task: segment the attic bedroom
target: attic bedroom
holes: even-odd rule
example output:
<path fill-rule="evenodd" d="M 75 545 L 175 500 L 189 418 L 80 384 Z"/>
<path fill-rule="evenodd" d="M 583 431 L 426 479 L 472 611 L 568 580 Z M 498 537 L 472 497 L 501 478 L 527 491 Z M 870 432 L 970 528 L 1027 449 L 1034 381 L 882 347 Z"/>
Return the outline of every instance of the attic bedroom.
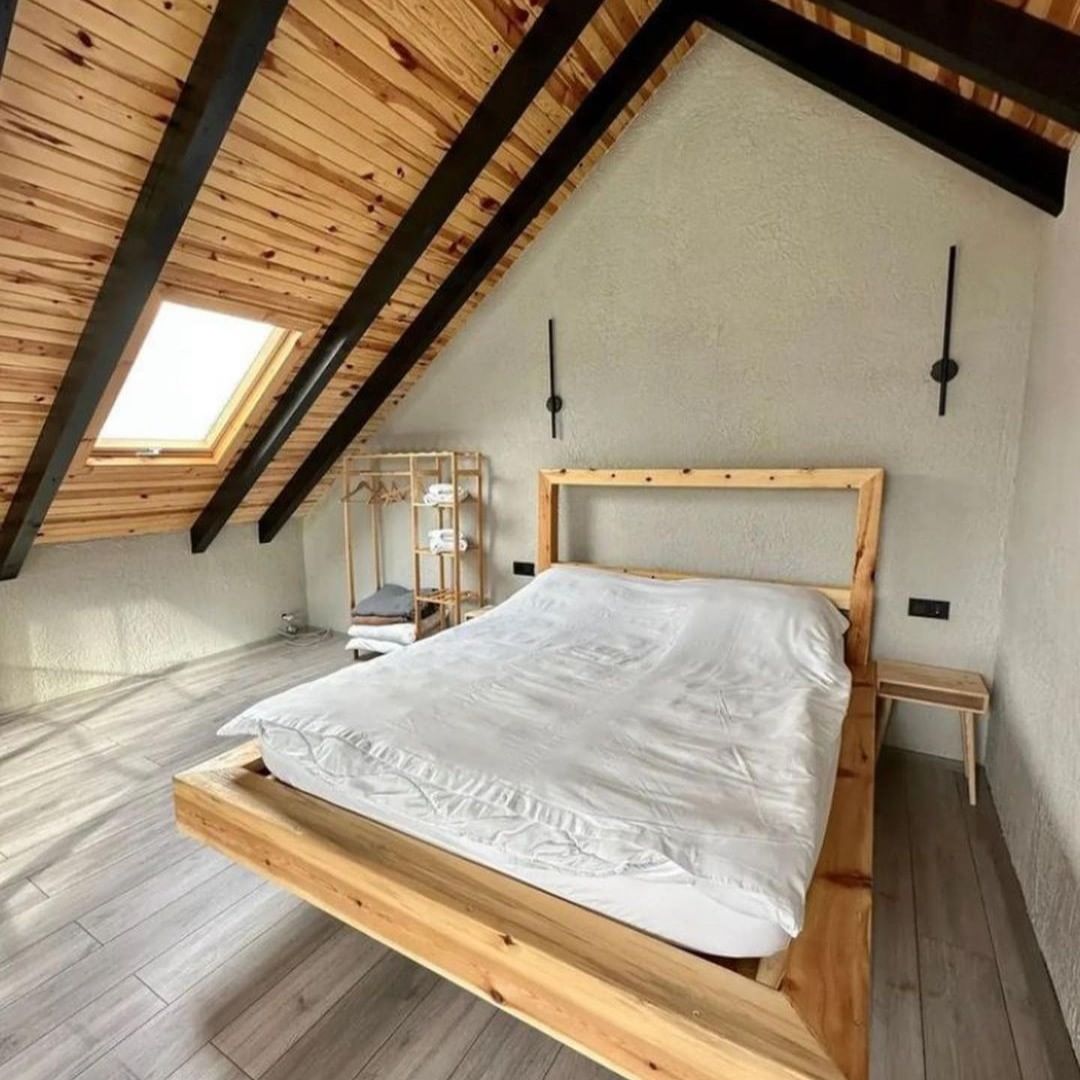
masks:
<path fill-rule="evenodd" d="M 1070 157 L 1080 126 L 1080 3 L 1061 0 L 0 0 L 0 1080 L 1080 1080 L 1080 501 L 1080 179 Z"/>

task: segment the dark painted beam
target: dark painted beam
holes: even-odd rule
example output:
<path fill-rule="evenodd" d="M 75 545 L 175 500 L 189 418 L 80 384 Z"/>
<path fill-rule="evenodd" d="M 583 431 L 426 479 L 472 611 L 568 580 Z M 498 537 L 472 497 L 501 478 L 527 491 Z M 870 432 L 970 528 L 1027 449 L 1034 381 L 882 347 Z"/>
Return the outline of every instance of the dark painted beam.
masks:
<path fill-rule="evenodd" d="M 602 0 L 551 0 L 508 61 L 339 312 L 197 520 L 191 532 L 192 551 L 204 552 L 232 515 L 401 284 L 565 56 L 599 6 Z"/>
<path fill-rule="evenodd" d="M 18 574 L 165 263 L 285 7 L 287 0 L 220 0 L 131 213 L 73 355 L 0 530 L 0 581 Z"/>
<path fill-rule="evenodd" d="M 698 17 L 709 27 L 1044 210 L 1057 215 L 1063 207 L 1069 153 L 1026 130 L 969 101 L 951 91 L 766 0 L 698 0 Z"/>
<path fill-rule="evenodd" d="M 1072 128 L 1080 130 L 1080 36 L 996 0 L 817 0 L 818 4 L 902 46 L 1028 106 Z"/>
<path fill-rule="evenodd" d="M 0 0 L 0 74 L 2 74 L 7 49 L 15 12 L 16 0 Z"/>
<path fill-rule="evenodd" d="M 439 288 L 344 409 L 259 521 L 260 542 L 272 539 L 491 272 L 693 23 L 693 11 L 681 0 L 664 0 L 633 38 Z"/>

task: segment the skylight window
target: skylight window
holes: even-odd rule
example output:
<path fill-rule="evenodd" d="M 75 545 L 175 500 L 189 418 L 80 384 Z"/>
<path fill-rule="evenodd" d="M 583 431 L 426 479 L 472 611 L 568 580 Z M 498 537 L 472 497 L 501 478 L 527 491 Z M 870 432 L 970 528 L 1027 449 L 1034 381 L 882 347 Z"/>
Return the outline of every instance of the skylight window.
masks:
<path fill-rule="evenodd" d="M 278 328 L 264 323 L 170 302 L 163 302 L 99 435 L 99 442 L 137 442 L 148 447 L 172 444 L 208 444 L 225 415 L 231 401 L 268 345 L 279 333 Z"/>
<path fill-rule="evenodd" d="M 145 336 L 130 343 L 128 356 L 135 353 L 106 418 L 97 434 L 93 452 L 99 462 L 134 456 L 220 461 L 259 402 L 263 400 L 300 334 L 269 323 L 161 299 L 144 317 Z"/>

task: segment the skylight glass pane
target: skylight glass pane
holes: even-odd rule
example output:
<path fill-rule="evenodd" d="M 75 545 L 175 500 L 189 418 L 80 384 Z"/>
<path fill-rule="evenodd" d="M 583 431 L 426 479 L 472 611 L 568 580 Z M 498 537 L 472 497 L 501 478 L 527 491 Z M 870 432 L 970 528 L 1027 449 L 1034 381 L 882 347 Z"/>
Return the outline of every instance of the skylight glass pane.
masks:
<path fill-rule="evenodd" d="M 102 440 L 140 441 L 149 447 L 168 442 L 206 443 L 223 412 L 275 329 L 272 325 L 179 304 L 163 302 L 98 438 Z"/>

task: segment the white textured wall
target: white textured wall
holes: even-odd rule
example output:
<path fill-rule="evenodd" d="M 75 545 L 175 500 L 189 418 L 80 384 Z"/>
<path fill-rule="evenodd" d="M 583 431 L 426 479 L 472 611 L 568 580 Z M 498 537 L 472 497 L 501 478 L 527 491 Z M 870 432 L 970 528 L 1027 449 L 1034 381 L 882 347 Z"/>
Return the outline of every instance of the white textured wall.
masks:
<path fill-rule="evenodd" d="M 1019 461 L 1008 541 L 1002 635 L 995 680 L 996 703 L 989 762 L 992 787 L 1015 866 L 1076 1047 L 1080 1054 L 1080 601 L 1080 174 L 1074 161 L 1066 211 L 1050 230 L 1038 271 L 1034 328 Z"/>
<path fill-rule="evenodd" d="M 18 580 L 0 583 L 0 712 L 40 702 L 262 639 L 274 633 L 283 610 L 304 611 L 305 594 L 299 525 L 293 525 L 269 546 L 258 545 L 252 525 L 226 528 L 205 555 L 191 555 L 187 533 L 34 547 Z"/>
<path fill-rule="evenodd" d="M 491 455 L 494 485 L 492 558 L 497 598 L 516 587 L 509 563 L 535 555 L 535 471 L 542 466 L 883 465 L 888 471 L 877 629 L 877 654 L 990 670 L 997 638 L 1004 538 L 1027 360 L 1034 274 L 1043 216 L 1000 190 L 730 43 L 713 36 L 700 45 L 479 310 L 393 417 L 380 442 L 387 448 L 476 447 Z M 563 554 L 682 568 L 841 580 L 849 567 L 852 522 L 842 496 L 667 495 L 592 494 L 569 505 L 573 547 Z M 328 499 L 304 528 L 312 619 L 340 627 L 345 619 L 339 504 Z M 928 368 L 939 353 L 948 243 L 961 244 L 953 349 L 963 371 L 951 389 L 948 418 L 939 420 Z M 951 721 L 899 707 L 893 738 L 935 753 L 958 754 L 960 738 Z M 548 435 L 545 319 L 557 318 L 560 393 L 566 400 L 561 441 Z M 916 621 L 905 614 L 909 595 L 947 598 L 954 604 L 951 622 Z"/>

